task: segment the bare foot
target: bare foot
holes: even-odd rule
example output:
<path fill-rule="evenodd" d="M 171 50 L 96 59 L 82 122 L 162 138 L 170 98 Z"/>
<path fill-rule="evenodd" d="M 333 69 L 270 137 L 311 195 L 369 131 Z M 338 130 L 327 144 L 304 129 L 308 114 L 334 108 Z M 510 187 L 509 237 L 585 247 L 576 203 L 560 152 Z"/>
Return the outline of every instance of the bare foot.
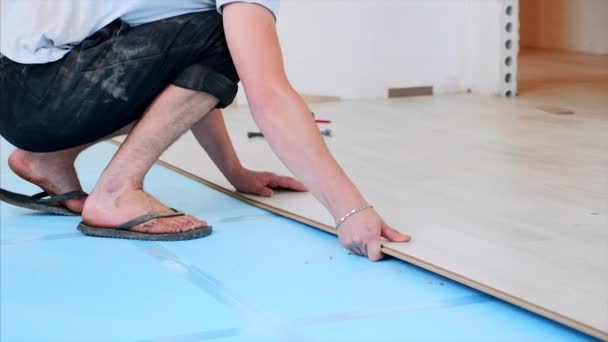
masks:
<path fill-rule="evenodd" d="M 81 191 L 82 189 L 74 167 L 74 163 L 76 154 L 69 152 L 33 153 L 17 149 L 11 155 L 8 160 L 10 169 L 23 179 L 38 186 L 52 196 L 59 195 L 72 191 Z M 82 197 L 69 200 L 62 203 L 66 208 L 78 213 L 82 212 L 86 198 Z"/>
<path fill-rule="evenodd" d="M 113 228 L 138 217 L 155 212 L 167 213 L 173 213 L 171 209 L 165 206 L 152 196 L 140 189 L 129 190 L 123 191 L 119 194 L 104 193 L 96 189 L 88 198 L 85 204 L 83 215 L 83 222 L 90 226 L 104 228 Z M 133 231 L 155 234 L 184 232 L 206 227 L 207 223 L 192 216 L 181 216 L 177 217 L 156 219 L 139 225 L 131 229 Z"/>

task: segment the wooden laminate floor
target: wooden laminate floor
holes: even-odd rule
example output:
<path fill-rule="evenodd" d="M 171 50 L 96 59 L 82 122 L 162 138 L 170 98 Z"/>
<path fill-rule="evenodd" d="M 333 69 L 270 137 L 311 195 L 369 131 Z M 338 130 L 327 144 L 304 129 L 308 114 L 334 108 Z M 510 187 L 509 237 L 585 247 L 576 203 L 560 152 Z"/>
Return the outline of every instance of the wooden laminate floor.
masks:
<path fill-rule="evenodd" d="M 319 118 L 334 120 L 328 127 L 336 134 L 326 141 L 335 156 L 389 223 L 415 237 L 410 244 L 384 244 L 386 252 L 598 337 L 608 339 L 608 58 L 532 51 L 521 54 L 521 98 L 509 99 L 468 95 L 327 103 L 310 105 Z M 271 151 L 265 139 L 247 139 L 247 131 L 258 130 L 245 107 L 235 107 L 224 113 L 234 143 L 244 164 L 250 168 L 288 173 Z M 162 156 L 163 161 L 224 189 L 232 189 L 190 135 L 186 135 Z M 271 199 L 251 198 L 256 204 L 331 232 L 333 220 L 310 194 L 281 193 Z M 276 236 L 277 243 L 298 244 Z"/>

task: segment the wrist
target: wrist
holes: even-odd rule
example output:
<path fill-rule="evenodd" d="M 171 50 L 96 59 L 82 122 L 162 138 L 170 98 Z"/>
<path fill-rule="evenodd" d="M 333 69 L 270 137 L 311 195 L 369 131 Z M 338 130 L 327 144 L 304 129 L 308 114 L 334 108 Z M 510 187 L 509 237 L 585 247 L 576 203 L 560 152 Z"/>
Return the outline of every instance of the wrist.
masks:
<path fill-rule="evenodd" d="M 239 163 L 233 165 L 225 167 L 222 173 L 223 173 L 226 178 L 231 184 L 239 180 L 243 177 L 247 170 Z"/>
<path fill-rule="evenodd" d="M 336 221 L 335 229 L 338 230 L 342 224 L 348 220 L 351 217 L 365 210 L 374 208 L 371 204 L 366 204 L 353 209 L 345 215 Z"/>
<path fill-rule="evenodd" d="M 354 209 L 369 204 L 366 200 L 354 185 L 350 184 L 350 186 L 337 187 L 327 195 L 328 208 L 333 217 L 337 221 Z"/>

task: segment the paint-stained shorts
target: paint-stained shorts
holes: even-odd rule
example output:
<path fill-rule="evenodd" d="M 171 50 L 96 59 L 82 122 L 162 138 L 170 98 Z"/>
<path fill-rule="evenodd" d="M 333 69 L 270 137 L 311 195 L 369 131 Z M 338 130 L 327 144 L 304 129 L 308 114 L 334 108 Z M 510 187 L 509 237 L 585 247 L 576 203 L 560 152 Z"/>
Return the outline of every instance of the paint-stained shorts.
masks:
<path fill-rule="evenodd" d="M 239 79 L 228 50 L 222 24 L 222 17 L 215 10 L 183 15 L 133 27 L 119 20 L 112 23 L 87 39 L 59 61 L 45 64 L 27 65 L 16 63 L 4 58 L 0 62 L 0 134 L 17 147 L 34 152 L 48 152 L 62 150 L 97 141 L 139 119 L 153 100 L 170 84 L 210 94 L 219 99 L 218 108 L 227 107 L 236 97 Z"/>

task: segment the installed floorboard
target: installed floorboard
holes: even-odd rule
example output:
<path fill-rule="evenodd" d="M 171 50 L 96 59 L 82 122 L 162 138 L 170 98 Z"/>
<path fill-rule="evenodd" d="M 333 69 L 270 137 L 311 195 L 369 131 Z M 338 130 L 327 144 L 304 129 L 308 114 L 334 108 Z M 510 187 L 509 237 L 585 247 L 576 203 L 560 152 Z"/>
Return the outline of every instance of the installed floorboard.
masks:
<path fill-rule="evenodd" d="M 608 127 L 608 100 L 601 95 L 607 87 L 607 82 L 600 78 L 583 82 L 583 87 L 553 85 L 549 88 L 527 88 L 532 94 L 520 99 L 468 96 L 448 96 L 394 100 L 355 101 L 312 105 L 318 118 L 330 119 L 335 136 L 326 140 L 338 160 L 390 224 L 414 237 L 410 244 L 385 243 L 385 252 L 403 259 L 600 338 L 608 339 Z M 244 164 L 251 168 L 288 173 L 263 138 L 249 139 L 246 132 L 257 130 L 246 108 L 234 108 L 226 112 L 226 120 L 234 143 Z M 224 189 L 232 189 L 190 135 L 186 135 L 161 157 L 164 162 Z M 282 193 L 270 199 L 247 198 L 260 206 L 331 232 L 332 219 L 311 195 Z M 565 107 L 575 111 L 575 115 L 556 115 L 537 108 L 546 105 Z"/>

